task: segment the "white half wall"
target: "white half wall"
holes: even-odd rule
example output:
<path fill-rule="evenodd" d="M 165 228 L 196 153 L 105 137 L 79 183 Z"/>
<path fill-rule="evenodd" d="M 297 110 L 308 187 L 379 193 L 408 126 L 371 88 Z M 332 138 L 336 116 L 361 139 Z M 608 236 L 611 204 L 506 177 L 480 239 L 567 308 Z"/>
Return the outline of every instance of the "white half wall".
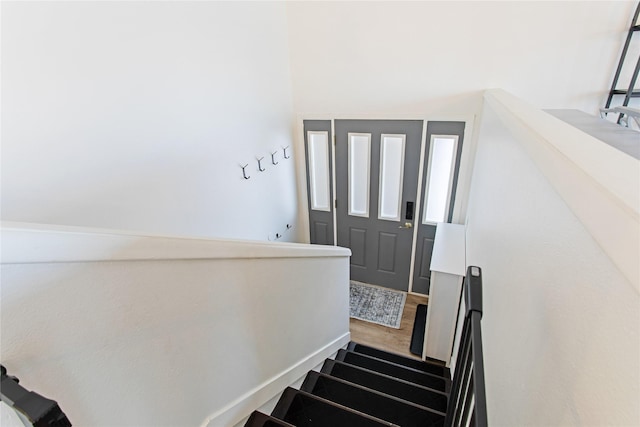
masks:
<path fill-rule="evenodd" d="M 485 103 L 479 137 L 467 218 L 467 264 L 482 267 L 484 285 L 482 330 L 489 423 L 496 426 L 585 425 L 631 426 L 640 424 L 640 295 L 633 275 L 628 278 L 616 263 L 618 254 L 608 246 L 601 246 L 590 230 L 595 224 L 582 221 L 585 206 L 573 203 L 587 193 L 612 191 L 617 173 L 611 174 L 609 183 L 599 181 L 600 175 L 589 176 L 589 168 L 576 172 L 588 155 L 572 156 L 561 150 L 576 145 L 577 150 L 588 150 L 590 142 L 588 135 L 583 146 L 579 135 L 573 133 L 570 141 L 555 133 L 566 145 L 552 148 L 545 146 L 544 138 L 524 140 L 539 131 L 530 121 L 518 122 L 524 131 L 513 135 L 502 121 L 507 116 L 494 112 L 493 103 Z M 612 192 L 610 198 L 602 197 L 602 206 L 592 206 L 598 213 L 619 210 L 638 220 L 636 199 L 621 201 Z M 640 236 L 630 227 L 631 238 L 618 243 L 638 259 Z M 600 156 L 601 166 L 616 167 L 608 162 L 616 153 Z M 639 184 L 637 173 L 631 173 L 627 182 L 633 188 Z M 566 183 L 561 174 L 549 173 L 565 166 L 569 169 Z"/>
<path fill-rule="evenodd" d="M 2 260 L 0 361 L 26 388 L 56 400 L 75 426 L 233 426 L 349 342 L 349 249 L 278 243 L 258 243 L 137 236 L 82 229 L 33 227 L 10 223 L 2 228 L 2 251 L 12 256 Z"/>
<path fill-rule="evenodd" d="M 85 226 L 168 234 L 227 237 L 263 240 L 281 233 L 284 240 L 294 240 L 295 227 L 287 231 L 286 224 L 296 225 L 297 207 L 294 160 L 283 160 L 282 147 L 290 146 L 288 154 L 293 154 L 291 85 L 285 4 L 277 2 L 2 2 L 2 220 Z M 256 157 L 264 157 L 265 172 L 258 172 Z M 239 165 L 246 165 L 250 180 L 244 180 Z M 271 164 L 271 152 L 276 152 L 277 165 Z"/>

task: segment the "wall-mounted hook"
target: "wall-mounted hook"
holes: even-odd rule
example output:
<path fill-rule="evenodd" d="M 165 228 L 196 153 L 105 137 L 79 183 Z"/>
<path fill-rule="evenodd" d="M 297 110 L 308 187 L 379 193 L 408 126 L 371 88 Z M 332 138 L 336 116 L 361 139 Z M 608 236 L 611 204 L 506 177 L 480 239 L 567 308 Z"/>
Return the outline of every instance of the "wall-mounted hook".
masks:
<path fill-rule="evenodd" d="M 289 159 L 290 157 L 291 156 L 287 156 L 287 152 L 285 151 L 290 147 L 288 146 L 284 147 L 283 148 L 283 156 L 285 159 Z"/>
<path fill-rule="evenodd" d="M 249 165 L 247 164 L 243 165 L 245 166 L 240 165 L 241 169 L 242 167 L 243 178 L 245 179 L 249 179 L 250 177 L 251 176 L 247 176 L 246 173 L 245 168 Z"/>
<path fill-rule="evenodd" d="M 282 236 L 281 234 L 277 233 L 276 233 L 275 237 L 276 239 L 280 239 Z"/>
<path fill-rule="evenodd" d="M 258 166 L 258 170 L 261 171 L 261 172 L 267 170 L 264 168 L 262 168 L 261 163 L 261 161 L 265 158 L 263 157 L 259 158 L 257 158 Z"/>
<path fill-rule="evenodd" d="M 287 231 L 288 230 L 292 228 L 292 225 L 290 224 L 286 224 Z"/>
<path fill-rule="evenodd" d="M 279 163 L 275 161 L 275 156 L 277 153 L 277 151 L 276 151 L 272 153 L 271 154 L 272 160 L 272 164 L 275 165 L 276 165 Z"/>

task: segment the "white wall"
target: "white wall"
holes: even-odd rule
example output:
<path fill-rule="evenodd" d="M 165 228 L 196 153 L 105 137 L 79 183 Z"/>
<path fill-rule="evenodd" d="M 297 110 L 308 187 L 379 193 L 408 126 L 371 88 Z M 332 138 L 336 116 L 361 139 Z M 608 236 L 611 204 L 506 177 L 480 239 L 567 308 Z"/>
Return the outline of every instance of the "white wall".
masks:
<path fill-rule="evenodd" d="M 604 103 L 636 2 L 433 2 L 292 2 L 287 4 L 295 112 L 302 114 L 371 114 L 385 117 L 391 114 L 466 114 L 479 112 L 482 92 L 486 88 L 501 87 L 541 107 L 580 108 L 593 113 Z"/>
<path fill-rule="evenodd" d="M 2 230 L 2 265 L 0 359 L 11 374 L 19 377 L 24 387 L 56 400 L 74 425 L 95 426 L 232 426 L 349 342 L 348 249 L 302 245 L 218 241 L 123 235 L 101 230 L 47 228 L 10 225 Z"/>
<path fill-rule="evenodd" d="M 2 2 L 2 219 L 7 220 L 105 227 L 163 233 L 265 239 L 280 232 L 286 241 L 305 237 L 305 230 L 286 230 L 286 224 L 297 224 L 296 190 L 293 160 L 269 164 L 269 153 L 289 144 L 301 154 L 301 143 L 291 144 L 292 114 L 331 117 L 346 115 L 408 116 L 465 120 L 480 110 L 482 89 L 501 86 L 543 107 L 577 107 L 593 112 L 604 100 L 634 4 L 626 2 L 288 2 Z M 258 173 L 255 156 L 266 156 L 267 172 Z M 247 164 L 250 181 L 242 180 L 239 164 Z"/>
<path fill-rule="evenodd" d="M 569 159 L 557 150 L 548 150 L 549 158 L 530 156 L 531 151 L 520 137 L 513 137 L 490 106 L 485 106 L 472 182 L 467 224 L 467 263 L 482 266 L 484 288 L 483 343 L 489 419 L 491 425 L 501 426 L 526 425 L 603 425 L 628 426 L 640 424 L 640 317 L 640 297 L 637 287 L 619 270 L 609 252 L 602 248 L 556 189 L 558 185 L 543 174 L 549 170 L 536 163 L 542 160 L 561 165 Z M 638 260 L 640 235 L 629 249 Z M 629 175 L 628 185 L 637 186 L 640 181 Z M 583 173 L 582 182 L 590 183 L 592 179 Z M 607 203 L 617 205 L 613 194 Z"/>
<path fill-rule="evenodd" d="M 411 2 L 389 1 L 287 2 L 294 103 L 294 109 L 300 122 L 305 118 L 412 118 L 466 121 L 469 137 L 474 131 L 473 117 L 480 113 L 484 89 L 501 87 L 543 108 L 577 108 L 594 114 L 604 105 L 636 2 L 595 2 L 589 1 L 557 2 L 419 1 Z M 471 168 L 474 160 L 474 137 L 465 139 L 454 215 L 461 223 L 465 215 Z M 299 212 L 306 212 L 306 190 L 301 186 Z M 302 151 L 302 126 L 299 122 L 297 150 Z M 625 69 L 621 81 L 628 81 L 629 70 Z M 298 179 L 304 182 L 303 167 Z"/>
<path fill-rule="evenodd" d="M 2 220 L 90 226 L 164 233 L 244 238 L 264 240 L 277 232 L 286 234 L 284 240 L 292 239 L 295 229 L 285 233 L 287 222 L 295 225 L 297 204 L 293 160 L 283 160 L 281 146 L 291 145 L 292 105 L 286 14 L 284 3 L 270 2 L 2 2 Z M 255 156 L 265 156 L 267 172 L 258 172 Z M 245 181 L 238 165 L 247 163 L 250 180 Z M 270 152 L 278 150 L 278 166 L 270 165 Z"/>

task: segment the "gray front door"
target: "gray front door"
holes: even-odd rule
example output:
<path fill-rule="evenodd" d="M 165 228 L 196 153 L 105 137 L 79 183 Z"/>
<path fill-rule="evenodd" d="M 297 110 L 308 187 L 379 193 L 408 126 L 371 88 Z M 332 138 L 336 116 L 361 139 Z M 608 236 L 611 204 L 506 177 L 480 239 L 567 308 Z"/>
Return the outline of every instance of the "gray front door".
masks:
<path fill-rule="evenodd" d="M 465 126 L 465 122 L 436 122 L 428 121 L 427 126 L 426 147 L 421 200 L 423 201 L 420 212 L 420 218 L 415 220 L 418 226 L 415 263 L 412 288 L 413 292 L 428 294 L 430 287 L 430 267 L 437 222 L 451 222 L 455 197 Z"/>
<path fill-rule="evenodd" d="M 408 287 L 413 237 L 413 217 L 417 190 L 420 150 L 423 122 L 418 120 L 335 120 L 336 156 L 337 235 L 338 245 L 350 248 L 352 252 L 350 268 L 351 279 L 405 291 Z"/>
<path fill-rule="evenodd" d="M 306 120 L 303 122 L 306 160 L 309 220 L 310 234 L 310 244 L 334 245 L 333 205 L 332 170 L 332 145 L 331 120 Z"/>

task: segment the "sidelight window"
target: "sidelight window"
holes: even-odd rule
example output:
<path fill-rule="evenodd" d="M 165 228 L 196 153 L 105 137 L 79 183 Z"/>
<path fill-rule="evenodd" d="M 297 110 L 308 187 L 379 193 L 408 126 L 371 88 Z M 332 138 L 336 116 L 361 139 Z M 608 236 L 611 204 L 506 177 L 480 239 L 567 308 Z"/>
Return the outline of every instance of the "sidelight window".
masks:
<path fill-rule="evenodd" d="M 309 131 L 307 134 L 308 148 L 309 178 L 311 209 L 319 211 L 330 211 L 330 189 L 329 156 L 329 143 L 328 132 Z"/>
<path fill-rule="evenodd" d="M 443 222 L 447 222 L 449 211 L 453 177 L 455 168 L 456 153 L 458 144 L 458 135 L 433 135 L 431 138 L 428 169 L 427 186 L 424 208 L 423 224 Z"/>

